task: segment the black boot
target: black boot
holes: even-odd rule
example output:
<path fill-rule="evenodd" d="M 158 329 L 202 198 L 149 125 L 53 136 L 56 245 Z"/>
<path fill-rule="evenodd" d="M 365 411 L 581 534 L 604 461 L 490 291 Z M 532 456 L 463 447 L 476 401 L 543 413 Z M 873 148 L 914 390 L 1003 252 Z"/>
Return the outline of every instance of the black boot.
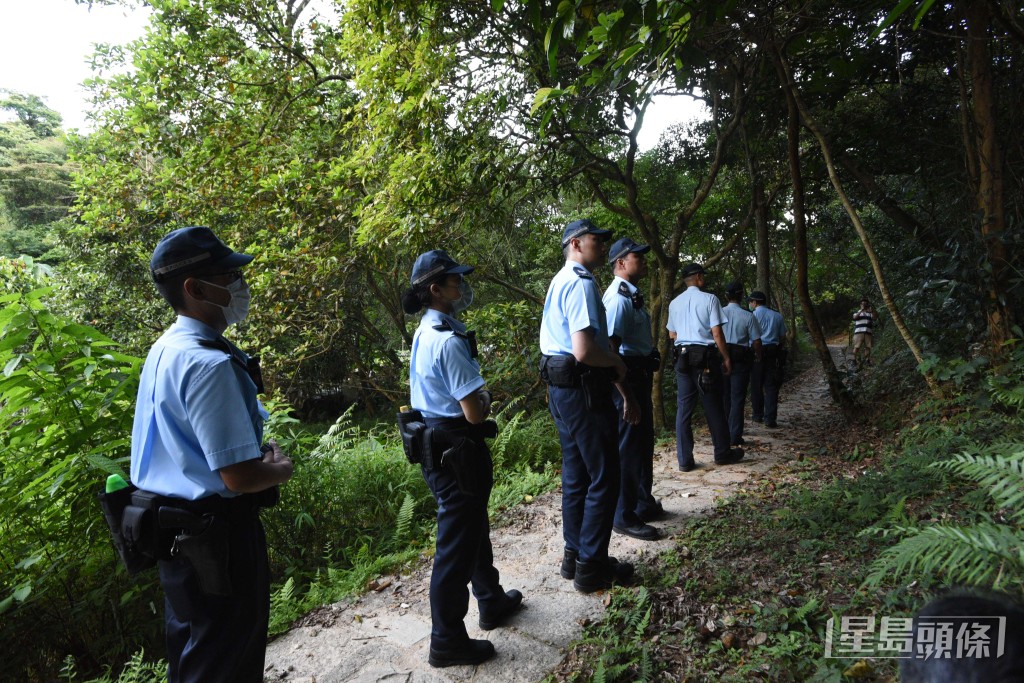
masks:
<path fill-rule="evenodd" d="M 477 665 L 491 658 L 496 654 L 493 644 L 487 640 L 478 640 L 470 639 L 464 646 L 447 649 L 440 649 L 430 648 L 428 661 L 431 666 L 438 668 L 459 665 Z"/>
<path fill-rule="evenodd" d="M 584 593 L 590 593 L 600 590 L 607 590 L 617 583 L 626 584 L 632 579 L 634 571 L 633 566 L 628 563 L 620 563 L 612 557 L 605 561 L 577 561 L 574 583 L 574 589 Z"/>
<path fill-rule="evenodd" d="M 575 577 L 578 552 L 573 550 L 565 549 L 560 569 L 560 573 L 561 577 L 566 579 L 571 580 Z"/>
<path fill-rule="evenodd" d="M 479 619 L 479 625 L 482 630 L 492 630 L 504 624 L 508 618 L 520 609 L 522 605 L 523 595 L 519 590 L 513 589 L 506 592 L 503 601 L 497 606 L 491 609 L 486 610 L 486 614 L 482 608 Z"/>

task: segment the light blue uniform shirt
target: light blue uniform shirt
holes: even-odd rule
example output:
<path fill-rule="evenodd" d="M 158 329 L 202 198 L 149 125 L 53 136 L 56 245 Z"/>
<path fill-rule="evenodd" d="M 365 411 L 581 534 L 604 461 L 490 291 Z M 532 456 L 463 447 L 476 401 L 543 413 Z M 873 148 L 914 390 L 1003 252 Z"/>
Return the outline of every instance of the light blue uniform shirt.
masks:
<path fill-rule="evenodd" d="M 724 325 L 723 329 L 727 343 L 748 346 L 752 345 L 754 341 L 761 339 L 761 330 L 757 318 L 749 311 L 735 302 L 731 302 L 723 309 L 729 321 Z"/>
<path fill-rule="evenodd" d="M 260 457 L 264 421 L 269 415 L 258 400 L 255 385 L 244 369 L 222 350 L 200 346 L 200 340 L 216 340 L 218 335 L 212 328 L 193 318 L 179 315 L 176 322 L 153 344 L 142 369 L 132 435 L 130 478 L 140 489 L 193 501 L 215 494 L 227 497 L 238 495 L 227 488 L 216 470 Z"/>
<path fill-rule="evenodd" d="M 411 407 L 422 412 L 425 417 L 462 417 L 464 413 L 459 401 L 486 385 L 478 363 L 471 355 L 469 341 L 454 332 L 466 333 L 466 326 L 455 318 L 434 309 L 427 308 L 414 335 L 411 351 L 410 376 Z M 433 328 L 446 323 L 452 330 L 437 330 Z"/>
<path fill-rule="evenodd" d="M 676 334 L 675 345 L 716 345 L 711 332 L 712 327 L 723 325 L 728 322 L 717 296 L 702 291 L 696 286 L 690 286 L 670 303 L 668 316 L 667 329 Z"/>
<path fill-rule="evenodd" d="M 540 331 L 540 352 L 545 355 L 572 355 L 572 333 L 589 329 L 593 330 L 597 346 L 606 351 L 610 350 L 604 306 L 595 280 L 590 272 L 580 264 L 573 261 L 567 261 L 565 265 L 553 278 L 546 295 Z"/>
<path fill-rule="evenodd" d="M 634 308 L 631 297 L 638 289 L 625 279 L 616 276 L 605 292 L 602 300 L 606 310 L 607 327 L 609 336 L 620 338 L 619 354 L 626 356 L 649 356 L 654 348 L 651 332 L 651 322 L 649 314 L 645 308 Z"/>
<path fill-rule="evenodd" d="M 759 306 L 752 312 L 761 327 L 761 338 L 762 344 L 778 344 L 782 342 L 786 333 L 786 329 L 783 317 L 780 313 L 765 306 Z"/>

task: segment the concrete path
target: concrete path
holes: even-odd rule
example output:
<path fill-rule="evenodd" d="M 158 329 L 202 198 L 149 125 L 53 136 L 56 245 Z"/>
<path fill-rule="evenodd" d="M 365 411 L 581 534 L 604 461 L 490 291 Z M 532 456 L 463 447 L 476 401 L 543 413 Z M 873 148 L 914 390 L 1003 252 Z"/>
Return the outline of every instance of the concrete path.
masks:
<path fill-rule="evenodd" d="M 581 635 L 584 623 L 602 618 L 606 597 L 605 593 L 579 594 L 558 572 L 562 554 L 560 491 L 555 490 L 506 513 L 492 532 L 495 561 L 506 589 L 519 588 L 525 594 L 524 609 L 506 626 L 486 633 L 478 628 L 475 600 L 471 600 L 467 624 L 470 637 L 492 639 L 498 656 L 478 667 L 462 666 L 436 670 L 427 664 L 430 624 L 428 594 L 430 571 L 429 561 L 408 575 L 379 577 L 376 589 L 354 600 L 323 608 L 308 617 L 306 622 L 268 645 L 266 681 L 288 681 L 297 683 L 494 681 L 503 683 L 539 681 L 563 659 L 569 645 Z M 716 500 L 768 476 L 772 466 L 818 448 L 808 440 L 833 409 L 820 369 L 814 368 L 784 384 L 777 430 L 747 422 L 746 460 L 734 466 L 714 466 L 707 429 L 696 432 L 698 469 L 686 474 L 678 471 L 673 444 L 658 450 L 655 463 L 655 494 L 674 516 L 656 524 L 665 531 L 664 539 L 648 543 L 613 533 L 610 551 L 617 558 L 643 565 L 646 557 L 671 549 L 675 543 L 673 536 L 692 517 L 713 508 Z"/>

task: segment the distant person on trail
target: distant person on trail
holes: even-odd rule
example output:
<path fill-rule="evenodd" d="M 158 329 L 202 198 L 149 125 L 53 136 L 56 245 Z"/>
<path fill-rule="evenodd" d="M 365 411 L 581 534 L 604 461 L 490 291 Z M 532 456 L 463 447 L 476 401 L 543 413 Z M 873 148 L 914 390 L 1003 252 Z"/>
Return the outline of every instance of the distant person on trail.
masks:
<path fill-rule="evenodd" d="M 853 350 L 854 362 L 859 366 L 864 363 L 870 364 L 870 359 L 872 348 L 873 327 L 876 317 L 870 302 L 866 297 L 860 301 L 860 309 L 853 314 Z"/>
<path fill-rule="evenodd" d="M 620 355 L 627 369 L 626 380 L 613 395 L 618 416 L 618 437 L 621 479 L 620 491 L 613 526 L 615 532 L 643 540 L 657 540 L 662 532 L 647 522 L 663 518 L 667 513 L 652 493 L 653 482 L 654 436 L 652 393 L 653 376 L 660 366 L 660 357 L 653 344 L 650 316 L 644 305 L 644 297 L 636 285 L 647 273 L 646 253 L 650 250 L 650 245 L 640 245 L 626 237 L 615 242 L 611 247 L 608 259 L 615 276 L 603 296 L 612 351 Z"/>
<path fill-rule="evenodd" d="M 269 616 L 269 571 L 266 541 L 258 509 L 277 503 L 277 486 L 291 479 L 294 465 L 274 441 L 262 445 L 264 420 L 269 416 L 256 396 L 263 391 L 258 363 L 222 336 L 228 327 L 246 318 L 251 295 L 242 270 L 254 257 L 231 250 L 208 227 L 185 227 L 170 232 L 155 247 L 149 269 L 158 291 L 177 313 L 177 319 L 151 347 L 141 373 L 131 444 L 131 480 L 139 490 L 133 496 L 133 504 L 147 511 L 154 523 L 160 580 L 164 590 L 169 682 L 223 681 L 262 683 Z M 142 494 L 152 502 L 144 508 L 134 497 Z"/>
<path fill-rule="evenodd" d="M 633 568 L 629 563 L 619 563 L 607 553 L 620 489 L 620 474 L 616 409 L 612 398 L 613 384 L 624 381 L 627 369 L 620 356 L 610 349 L 606 313 L 593 272 L 604 263 L 611 231 L 598 228 L 592 221 L 585 219 L 570 222 L 563 231 L 561 245 L 566 262 L 549 285 L 545 300 L 539 337 L 541 357 L 540 376 L 548 386 L 549 408 L 558 431 L 562 454 L 562 507 L 564 550 L 560 571 L 561 577 L 572 580 L 575 589 L 586 594 L 632 580 Z"/>
<path fill-rule="evenodd" d="M 488 517 L 488 502 L 493 483 L 493 461 L 484 439 L 496 436 L 496 425 L 488 419 L 492 400 L 478 365 L 475 334 L 455 317 L 472 303 L 474 293 L 465 278 L 475 268 L 455 262 L 444 250 L 433 250 L 419 255 L 411 272 L 411 286 L 402 296 L 403 311 L 411 315 L 426 308 L 412 341 L 410 368 L 411 405 L 426 436 L 419 445 L 430 452 L 415 454 L 424 478 L 438 505 L 436 548 L 430 586 L 432 628 L 428 661 L 431 666 L 476 665 L 494 656 L 494 645 L 487 639 L 469 639 L 464 620 L 469 606 L 469 583 L 479 604 L 479 626 L 484 630 L 496 629 L 520 608 L 524 596 L 517 590 L 504 591 L 494 566 Z"/>
<path fill-rule="evenodd" d="M 741 304 L 744 292 L 742 283 L 734 281 L 726 287 L 726 297 L 729 302 L 723 311 L 728 320 L 723 328 L 732 364 L 732 373 L 727 376 L 723 375 L 723 406 L 728 420 L 731 447 L 744 445 L 744 412 L 751 372 L 755 362 L 761 362 L 763 352 L 760 326 L 756 317 Z"/>
<path fill-rule="evenodd" d="M 717 296 L 701 290 L 705 284 L 705 271 L 702 265 L 692 263 L 684 266 L 681 275 L 687 289 L 670 302 L 667 325 L 669 335 L 674 341 L 673 349 L 677 383 L 677 414 L 676 421 L 678 466 L 680 471 L 689 472 L 695 469 L 692 417 L 699 395 L 712 439 L 715 463 L 721 465 L 738 463 L 745 457 L 741 448 L 731 448 L 728 422 L 724 411 L 722 395 L 723 377 L 731 374 L 732 366 L 723 327 L 728 322 Z"/>
<path fill-rule="evenodd" d="M 753 421 L 764 424 L 767 428 L 776 428 L 779 390 L 782 382 L 785 365 L 786 353 L 784 345 L 786 330 L 782 315 L 767 306 L 767 298 L 763 292 L 753 291 L 748 298 L 753 308 L 752 312 L 760 327 L 763 352 L 761 362 L 755 362 L 751 373 L 751 400 Z"/>

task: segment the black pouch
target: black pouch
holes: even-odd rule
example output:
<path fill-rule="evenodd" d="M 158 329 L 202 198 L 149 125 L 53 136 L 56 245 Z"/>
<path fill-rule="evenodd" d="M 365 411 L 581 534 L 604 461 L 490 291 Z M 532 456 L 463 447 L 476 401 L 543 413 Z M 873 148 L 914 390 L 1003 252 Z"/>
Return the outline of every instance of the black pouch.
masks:
<path fill-rule="evenodd" d="M 108 493 L 103 492 L 98 495 L 99 502 L 114 543 L 116 550 L 130 575 L 134 575 L 145 569 L 155 566 L 156 560 L 154 556 L 142 552 L 141 544 L 136 540 L 127 539 L 124 534 L 123 525 L 126 510 L 131 506 L 132 494 L 139 489 L 130 485 L 129 487 Z M 145 512 L 138 508 L 134 508 L 135 511 Z"/>
<path fill-rule="evenodd" d="M 421 412 L 417 410 L 410 410 L 397 413 L 396 418 L 402 440 L 403 450 L 408 461 L 412 464 L 422 464 L 424 459 L 423 446 L 425 439 L 426 426 Z"/>
<path fill-rule="evenodd" d="M 457 437 L 453 446 L 445 450 L 441 458 L 441 466 L 451 468 L 459 489 L 463 493 L 469 495 L 481 495 L 486 491 L 488 484 L 485 464 L 486 460 L 479 451 L 479 447 L 473 440 L 463 437 Z"/>
<path fill-rule="evenodd" d="M 541 363 L 541 379 L 554 387 L 579 387 L 580 383 L 576 360 L 572 355 L 543 356 Z"/>
<path fill-rule="evenodd" d="M 170 551 L 173 541 L 173 534 L 159 527 L 157 523 L 157 511 L 162 501 L 166 501 L 166 498 L 155 493 L 137 489 L 131 492 L 131 504 L 124 508 L 121 524 L 122 536 L 127 547 L 134 553 L 138 553 L 156 560 L 165 560 L 171 557 Z"/>
<path fill-rule="evenodd" d="M 580 376 L 580 381 L 583 391 L 587 411 L 602 411 L 612 405 L 612 392 L 613 386 L 607 374 L 597 369 L 592 368 L 583 372 Z"/>
<path fill-rule="evenodd" d="M 233 590 L 230 569 L 230 525 L 223 515 L 198 515 L 179 508 L 161 507 L 158 514 L 160 528 L 180 531 L 174 536 L 172 555 L 180 554 L 186 558 L 192 566 L 199 581 L 200 587 L 205 595 L 220 597 L 231 597 Z"/>
<path fill-rule="evenodd" d="M 652 353 L 644 358 L 648 372 L 653 373 L 659 371 L 661 364 L 661 356 L 659 351 L 656 349 L 651 352 Z"/>
<path fill-rule="evenodd" d="M 708 361 L 708 347 L 700 345 L 689 345 L 681 347 L 677 360 L 676 367 L 677 371 L 684 373 L 689 369 L 705 367 Z"/>

